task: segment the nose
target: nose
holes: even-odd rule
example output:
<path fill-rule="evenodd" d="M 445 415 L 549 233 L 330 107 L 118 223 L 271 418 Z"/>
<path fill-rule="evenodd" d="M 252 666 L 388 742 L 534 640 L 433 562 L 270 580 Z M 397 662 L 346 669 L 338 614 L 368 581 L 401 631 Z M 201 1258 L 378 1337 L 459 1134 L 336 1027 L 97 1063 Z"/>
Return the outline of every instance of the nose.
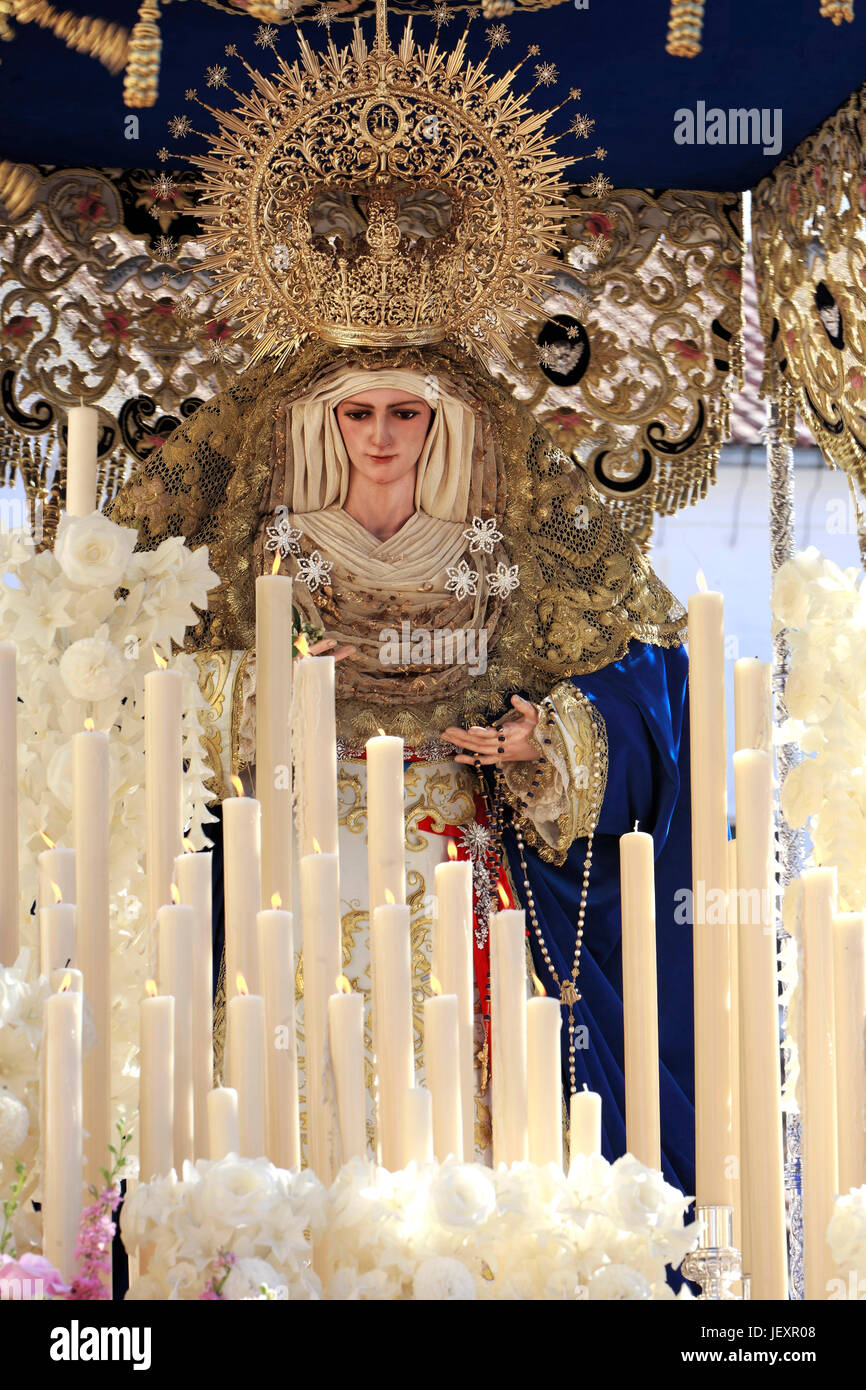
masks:
<path fill-rule="evenodd" d="M 373 448 L 387 448 L 391 442 L 391 423 L 386 410 L 377 411 L 373 415 L 371 442 Z"/>

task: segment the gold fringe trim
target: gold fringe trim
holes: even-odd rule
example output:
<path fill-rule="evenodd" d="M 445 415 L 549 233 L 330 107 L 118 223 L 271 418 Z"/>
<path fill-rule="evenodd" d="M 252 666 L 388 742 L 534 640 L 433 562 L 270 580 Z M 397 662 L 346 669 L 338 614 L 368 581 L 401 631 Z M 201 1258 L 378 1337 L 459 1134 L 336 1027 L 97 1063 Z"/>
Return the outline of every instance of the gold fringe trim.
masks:
<path fill-rule="evenodd" d="M 14 17 L 19 23 L 34 23 L 43 28 L 48 28 L 71 49 L 97 59 L 113 74 L 121 72 L 126 64 L 129 33 L 125 28 L 100 18 L 76 15 L 70 11 L 59 12 L 44 0 L 15 0 Z"/>

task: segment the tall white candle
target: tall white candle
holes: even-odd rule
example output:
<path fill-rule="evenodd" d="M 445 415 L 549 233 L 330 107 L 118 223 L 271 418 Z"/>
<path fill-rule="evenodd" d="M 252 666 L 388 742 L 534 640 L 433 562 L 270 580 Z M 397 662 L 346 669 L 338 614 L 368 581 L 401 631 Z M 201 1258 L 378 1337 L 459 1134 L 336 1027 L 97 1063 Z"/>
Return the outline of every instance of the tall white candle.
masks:
<path fill-rule="evenodd" d="M 620 837 L 621 912 L 626 1124 L 626 1143 L 628 1151 L 651 1169 L 660 1169 L 660 1139 L 658 1013 L 654 863 L 654 844 L 652 836 L 636 829 Z"/>
<path fill-rule="evenodd" d="M 401 1134 L 401 1110 L 403 1094 L 414 1086 L 414 1070 L 410 935 L 410 909 L 407 905 L 386 903 L 372 909 L 371 949 L 376 985 L 374 1047 L 378 1087 L 378 1142 L 383 1166 L 390 1170 L 400 1168 L 402 1159 Z"/>
<path fill-rule="evenodd" d="M 804 1231 L 805 1297 L 810 1300 L 827 1299 L 829 1281 L 837 1273 L 825 1235 L 839 1188 L 836 1101 L 835 1021 L 833 987 L 833 917 L 836 901 L 836 868 L 824 867 L 806 870 L 801 877 L 802 904 L 801 919 L 802 943 L 803 1039 L 801 1050 L 801 1072 L 803 1084 L 803 1116 L 802 1139 Z"/>
<path fill-rule="evenodd" d="M 472 866 L 470 861 L 451 860 L 436 866 L 434 877 L 437 907 L 433 936 L 433 970 L 439 981 L 444 995 L 453 995 L 457 997 L 459 1069 L 462 1116 L 461 1124 L 464 1161 L 471 1162 L 475 1156 L 474 1134 L 475 1120 L 474 1019 Z M 436 1105 L 434 1098 L 434 1133 Z"/>
<path fill-rule="evenodd" d="M 432 1097 L 433 1115 L 433 1140 L 435 1156 L 441 1162 L 451 1155 L 463 1158 L 462 1109 L 459 1041 L 459 1000 L 456 994 L 435 993 L 424 1000 L 424 1061 L 426 1080 Z"/>
<path fill-rule="evenodd" d="M 210 1158 L 215 1161 L 231 1153 L 238 1154 L 240 1149 L 238 1118 L 238 1094 L 234 1088 L 218 1087 L 208 1093 L 207 1104 Z"/>
<path fill-rule="evenodd" d="M 207 1097 L 213 1085 L 213 957 L 212 934 L 212 854 L 210 850 L 182 854 L 176 858 L 174 868 L 180 903 L 191 908 L 194 914 L 191 1001 L 192 1054 L 195 1157 L 208 1157 Z"/>
<path fill-rule="evenodd" d="M 173 1111 L 174 1147 L 174 1166 L 180 1174 L 184 1160 L 194 1159 L 193 1025 L 192 1002 L 196 925 L 194 909 L 189 906 L 170 904 L 160 908 L 157 915 L 159 950 L 159 985 L 161 994 L 174 997 L 174 1100 Z"/>
<path fill-rule="evenodd" d="M 342 947 L 338 860 L 336 854 L 313 853 L 300 860 L 300 880 L 302 915 L 304 997 L 303 1001 L 307 1128 L 308 1140 L 307 1161 L 322 1181 L 328 1183 L 336 1176 L 338 1123 L 334 1082 L 329 1043 L 328 1003 L 342 968 Z"/>
<path fill-rule="evenodd" d="M 745 1064 L 740 1075 L 741 1190 L 749 1249 L 744 1272 L 751 1276 L 752 1298 L 762 1300 L 787 1298 L 787 1262 L 782 1142 L 781 1077 L 775 932 L 770 905 L 774 876 L 771 858 L 773 830 L 773 778 L 771 753 L 755 749 L 737 751 L 733 756 L 737 811 L 738 954 L 739 978 L 740 1052 Z"/>
<path fill-rule="evenodd" d="M 304 657 L 295 662 L 296 697 L 299 746 L 301 816 L 299 820 L 300 852 L 305 855 L 314 852 L 314 842 L 325 853 L 338 853 L 337 766 L 335 714 L 335 662 L 333 656 Z"/>
<path fill-rule="evenodd" d="M 495 1165 L 525 1161 L 528 1157 L 528 1121 L 526 1031 L 525 917 L 524 911 L 506 910 L 491 915 L 490 934 L 492 1069 L 493 1156 Z"/>
<path fill-rule="evenodd" d="M 261 907 L 261 816 L 259 801 L 240 794 L 222 801 L 224 861 L 225 935 L 226 979 L 232 992 L 238 972 L 243 974 L 252 993 L 258 989 L 258 949 L 256 916 Z"/>
<path fill-rule="evenodd" d="M 109 886 L 109 745 L 107 733 L 87 730 L 73 736 L 73 824 L 76 872 L 77 934 L 77 963 L 84 977 L 84 990 L 90 1006 L 96 1037 L 83 1059 L 83 1093 L 86 1166 L 85 1181 L 101 1190 L 101 1169 L 107 1165 L 112 1138 L 111 1119 L 110 963 L 109 934 L 110 907 Z"/>
<path fill-rule="evenodd" d="M 295 957 L 292 913 L 278 909 L 279 895 L 274 893 L 274 907 L 259 912 L 257 919 L 260 975 L 265 1003 L 266 1152 L 273 1163 L 280 1168 L 299 1169 L 301 1165 L 297 1073 L 297 1052 L 295 1018 Z"/>
<path fill-rule="evenodd" d="M 405 845 L 403 768 L 404 764 L 404 747 L 402 738 L 380 735 L 367 740 L 366 747 L 368 836 L 369 896 L 371 911 L 388 901 L 388 892 L 396 904 L 405 903 Z"/>
<path fill-rule="evenodd" d="M 39 908 L 40 975 L 50 976 L 52 970 L 76 965 L 76 909 L 73 903 L 58 902 Z"/>
<path fill-rule="evenodd" d="M 79 1231 L 83 1186 L 82 1161 L 82 994 L 64 990 L 47 998 L 43 1006 L 43 1080 L 44 1090 L 42 1150 L 42 1168 L 43 1254 L 68 1282 L 77 1272 L 75 1247 Z"/>
<path fill-rule="evenodd" d="M 288 911 L 292 902 L 292 801 L 291 778 L 292 757 L 291 736 L 292 662 L 292 582 L 290 577 L 275 573 L 259 576 L 256 582 L 256 790 L 262 809 L 262 902 L 269 903 L 276 892 Z"/>
<path fill-rule="evenodd" d="M 154 982 L 148 981 L 148 997 L 140 1003 L 140 1180 L 146 1182 L 167 1174 L 174 1167 L 180 1176 L 181 1169 L 175 1158 L 174 1135 L 174 1090 L 175 998 L 170 995 L 156 995 Z"/>
<path fill-rule="evenodd" d="M 145 775 L 147 884 L 149 923 L 154 924 L 159 908 L 171 902 L 171 888 L 175 858 L 182 852 L 182 745 L 183 677 L 181 672 L 162 668 L 145 675 Z"/>
<path fill-rule="evenodd" d="M 561 1037 L 562 1011 L 559 999 L 537 996 L 526 1004 L 527 1048 L 529 1161 L 539 1165 L 553 1163 L 562 1168 L 562 1082 Z"/>
<path fill-rule="evenodd" d="M 80 405 L 70 407 L 68 414 L 67 455 L 66 511 L 69 516 L 88 516 L 97 509 L 98 430 L 98 411 L 92 407 Z"/>
<path fill-rule="evenodd" d="M 43 833 L 43 838 L 50 847 L 40 852 L 37 857 L 38 877 L 38 903 L 40 907 L 52 905 L 56 900 L 53 884 L 60 888 L 60 902 L 75 904 L 75 855 L 73 849 L 55 846 Z"/>
<path fill-rule="evenodd" d="M 731 1160 L 733 1155 L 732 1086 L 733 1043 L 730 1004 L 730 934 L 727 916 L 727 876 L 726 735 L 723 599 L 721 593 L 694 593 L 689 600 L 689 662 L 694 958 L 694 998 L 697 1204 L 702 1205 L 732 1205 Z"/>
<path fill-rule="evenodd" d="M 336 1089 L 342 1162 L 366 1155 L 367 1142 L 365 1113 L 366 1107 L 366 1094 L 364 1082 L 363 997 L 360 993 L 352 992 L 345 977 L 341 976 L 342 991 L 332 994 L 328 1000 L 329 1034 Z"/>
<path fill-rule="evenodd" d="M 770 752 L 772 745 L 771 665 L 754 658 L 740 658 L 734 664 L 735 745 L 737 749 L 760 749 Z"/>
<path fill-rule="evenodd" d="M 18 809 L 17 677 L 16 672 L 17 650 L 14 644 L 3 641 L 0 645 L 0 964 L 13 965 L 18 955 L 19 936 Z"/>
<path fill-rule="evenodd" d="M 230 1001 L 228 1007 L 231 1023 L 229 1034 L 232 1051 L 231 1070 L 238 1098 L 239 1156 L 253 1158 L 265 1156 L 265 1017 L 263 996 L 246 993 L 246 985 L 241 975 L 238 981 L 238 992 Z"/>
<path fill-rule="evenodd" d="M 403 1092 L 400 1105 L 402 1144 L 401 1157 L 401 1166 L 404 1167 L 413 1161 L 419 1164 L 433 1162 L 433 1110 L 431 1093 L 425 1088 L 415 1087 Z"/>
<path fill-rule="evenodd" d="M 844 913 L 833 916 L 835 1028 L 836 1032 L 839 1191 L 843 1194 L 866 1183 L 866 1136 L 863 1131 L 866 1120 L 866 1066 L 864 1062 L 864 1029 L 866 1025 L 866 918 L 863 913 Z"/>
<path fill-rule="evenodd" d="M 578 1155 L 588 1156 L 599 1155 L 601 1151 L 601 1131 L 602 1109 L 601 1097 L 598 1093 L 589 1091 L 585 1086 L 582 1090 L 573 1093 L 570 1098 L 569 1113 L 569 1140 L 570 1160 L 574 1160 Z"/>

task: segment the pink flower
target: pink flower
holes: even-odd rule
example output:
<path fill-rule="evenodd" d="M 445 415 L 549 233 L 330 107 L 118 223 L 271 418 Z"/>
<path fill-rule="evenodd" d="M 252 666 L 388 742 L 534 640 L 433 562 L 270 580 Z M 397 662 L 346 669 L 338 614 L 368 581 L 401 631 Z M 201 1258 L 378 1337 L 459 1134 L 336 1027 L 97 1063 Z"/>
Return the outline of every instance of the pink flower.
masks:
<path fill-rule="evenodd" d="M 41 1281 L 41 1293 L 47 1298 L 66 1294 L 69 1288 L 56 1268 L 43 1255 L 27 1252 L 15 1260 L 7 1260 L 0 1268 L 0 1286 L 13 1283 L 19 1283 L 24 1291 L 29 1288 L 37 1281 Z"/>

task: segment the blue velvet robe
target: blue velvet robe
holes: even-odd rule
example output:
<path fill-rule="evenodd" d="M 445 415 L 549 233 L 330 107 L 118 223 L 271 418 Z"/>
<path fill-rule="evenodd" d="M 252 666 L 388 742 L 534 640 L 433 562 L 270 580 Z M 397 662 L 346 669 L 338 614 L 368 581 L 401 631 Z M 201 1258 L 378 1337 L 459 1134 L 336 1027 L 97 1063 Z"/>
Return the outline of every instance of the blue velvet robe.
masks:
<path fill-rule="evenodd" d="M 691 886 L 688 699 L 688 660 L 684 647 L 667 649 L 633 641 L 624 657 L 594 673 L 574 678 L 574 683 L 596 707 L 606 722 L 609 750 L 607 785 L 594 840 L 579 980 L 582 998 L 575 1006 L 575 1023 L 587 1025 L 587 1047 L 576 1052 L 576 1085 L 598 1092 L 602 1098 L 602 1142 L 604 1156 L 612 1160 L 626 1152 L 623 1047 L 619 837 L 635 825 L 653 835 L 655 851 L 662 1169 L 666 1178 L 691 1197 L 695 1189 L 692 927 L 674 922 L 675 891 Z M 575 841 L 562 868 L 546 863 L 527 846 L 525 857 L 541 929 L 560 981 L 571 976 L 586 843 L 582 837 Z M 535 935 L 530 933 L 535 970 L 550 995 L 559 992 L 544 964 Z M 514 882 L 519 893 L 523 880 L 513 829 L 507 830 L 505 839 Z M 568 1078 L 568 1032 L 563 1011 L 562 1051 L 564 1084 Z"/>

